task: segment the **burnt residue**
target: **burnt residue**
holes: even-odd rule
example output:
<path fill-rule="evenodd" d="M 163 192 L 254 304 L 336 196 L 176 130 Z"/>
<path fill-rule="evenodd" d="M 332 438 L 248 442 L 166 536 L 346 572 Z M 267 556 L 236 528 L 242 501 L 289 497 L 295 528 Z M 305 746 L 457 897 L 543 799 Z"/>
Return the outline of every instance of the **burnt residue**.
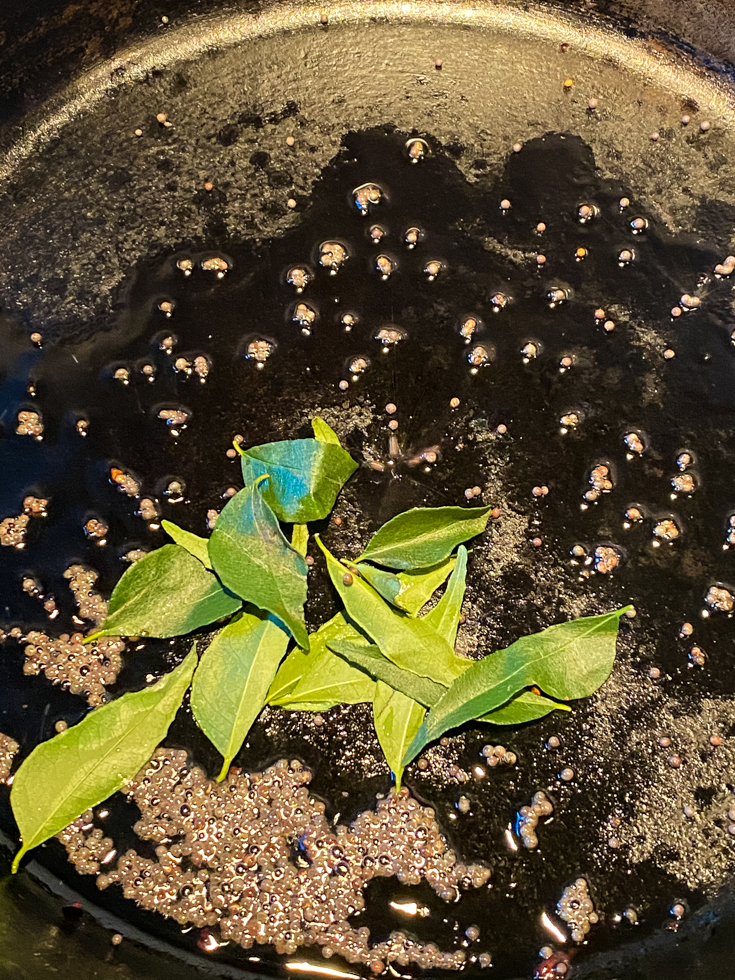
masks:
<path fill-rule="evenodd" d="M 463 859 L 488 861 L 493 885 L 448 908 L 435 900 L 421 927 L 451 943 L 478 921 L 500 977 L 527 976 L 546 937 L 539 922 L 542 911 L 553 912 L 565 886 L 583 875 L 602 919 L 574 959 L 574 971 L 594 970 L 601 950 L 620 958 L 633 938 L 657 936 L 675 899 L 699 908 L 724 884 L 734 865 L 727 825 L 727 775 L 735 761 L 731 622 L 724 613 L 701 618 L 708 587 L 733 581 L 730 554 L 722 549 L 732 499 L 734 369 L 728 325 L 730 282 L 709 277 L 722 253 L 689 237 L 674 237 L 626 186 L 600 177 L 588 146 L 571 134 L 548 134 L 509 156 L 501 176 L 470 185 L 440 140 L 423 133 L 431 153 L 414 166 L 404 153 L 408 134 L 386 127 L 349 136 L 332 164 L 324 170 L 296 228 L 265 241 L 227 240 L 194 250 L 182 247 L 130 270 L 112 316 L 84 339 L 30 347 L 20 326 L 4 321 L 0 518 L 18 513 L 28 492 L 48 498 L 48 517 L 30 522 L 26 549 L 4 548 L 0 575 L 4 628 L 71 630 L 73 610 L 61 576 L 73 561 L 97 569 L 99 588 L 109 594 L 133 547 L 156 548 L 167 539 L 135 513 L 140 504 L 109 480 L 112 466 L 131 473 L 171 520 L 203 535 L 208 509 L 224 507 L 227 489 L 241 486 L 238 462 L 225 455 L 237 433 L 249 444 L 309 434 L 309 418 L 318 413 L 336 428 L 357 460 L 386 465 L 361 468 L 339 499 L 333 520 L 318 528 L 335 554 L 354 557 L 377 525 L 409 506 L 465 503 L 466 488 L 502 510 L 472 554 L 460 649 L 475 658 L 555 621 L 632 601 L 638 616 L 622 624 L 616 672 L 597 696 L 518 732 L 466 727 L 406 774 L 411 790 L 431 805 Z M 253 770 L 283 757 L 298 758 L 313 770 L 312 790 L 325 801 L 330 819 L 350 820 L 390 786 L 366 708 L 336 708 L 318 725 L 311 716 L 269 710 L 255 726 L 237 762 Z M 55 719 L 77 720 L 85 702 L 22 672 L 22 645 L 8 640 L 3 653 L 0 730 L 21 743 L 22 754 L 52 734 Z M 539 826 L 539 849 L 510 852 L 503 841 L 521 806 L 543 789 L 553 802 L 554 820 Z M 133 689 L 184 654 L 179 645 L 152 641 L 128 656 L 115 692 Z M 123 901 L 112 889 L 100 899 L 150 932 L 194 949 L 196 937 Z M 221 760 L 183 709 L 171 731 L 169 744 L 187 746 L 211 775 Z M 320 623 L 337 608 L 314 546 L 309 619 Z M 618 548 L 622 564 L 612 575 L 592 574 L 573 546 L 592 556 L 598 544 Z M 671 480 L 683 449 L 693 456 L 698 489 L 672 500 Z M 15 434 L 14 414 L 30 400 L 45 420 L 42 442 Z M 369 890 L 366 920 L 378 937 L 390 929 L 383 883 Z M 52 625 L 19 584 L 32 572 L 62 611 Z M 582 510 L 591 468 L 605 462 L 615 487 Z M 653 547 L 653 520 L 673 512 L 683 533 L 673 544 Z M 363 218 L 354 203 L 352 189 L 372 180 L 383 190 L 382 201 Z M 349 254 L 334 277 L 318 263 L 324 241 L 343 243 Z M 489 768 L 480 750 L 490 741 L 517 753 L 518 765 Z M 191 413 L 177 438 L 153 408 L 182 405 Z M 53 842 L 38 857 L 61 876 L 72 875 L 61 848 Z M 702 307 L 672 319 L 671 306 L 699 286 Z M 265 338 L 275 348 L 259 370 L 244 339 Z M 83 533 L 90 512 L 110 525 L 102 547 Z M 287 282 L 288 271 L 299 264 L 316 274 L 300 295 Z M 374 334 L 389 324 L 406 334 L 385 354 Z M 301 301 L 318 313 L 307 337 L 292 315 Z M 176 364 L 204 355 L 212 364 L 206 381 Z M 111 806 L 122 841 L 129 840 L 129 805 Z M 479 343 L 493 355 L 474 375 L 466 354 Z M 373 265 L 379 252 L 392 255 L 396 269 L 385 282 Z M 162 491 L 174 480 L 184 484 L 183 503 L 170 503 Z M 644 450 L 628 459 L 623 436 L 639 432 Z M 704 667 L 689 667 L 688 651 L 695 641 L 707 654 Z M 222 279 L 199 265 L 214 256 L 229 263 Z M 467 345 L 458 328 L 471 313 L 479 331 Z M 371 364 L 355 381 L 347 366 L 360 356 Z M 645 516 L 626 530 L 624 514 L 633 503 Z M 635 248 L 636 261 L 621 268 L 616 257 L 622 248 Z M 649 222 L 644 234 L 633 236 L 628 222 L 639 215 Z M 402 239 L 409 226 L 424 233 L 413 250 Z M 581 421 L 563 434 L 559 419 L 572 411 Z M 589 224 L 578 221 L 583 203 L 598 209 Z M 551 308 L 547 293 L 563 287 L 567 299 Z M 242 962 L 231 945 L 217 952 L 220 960 Z M 607 333 L 594 313 L 600 307 L 616 326 Z M 432 259 L 443 265 L 433 282 L 423 270 Z M 97 895 L 91 879 L 73 879 L 85 894 Z M 615 918 L 636 907 L 641 925 Z M 695 626 L 687 642 L 677 636 L 684 620 Z M 378 246 L 369 233 L 375 223 L 386 231 Z M 129 369 L 128 385 L 113 377 L 120 365 Z M 2 826 L 13 832 L 5 793 Z M 524 360 L 521 349 L 532 341 L 538 356 Z M 189 258 L 194 268 L 188 277 L 176 263 Z M 426 449 L 437 461 L 412 463 Z M 76 428 L 78 417 L 88 420 L 86 438 Z M 400 422 L 392 444 L 389 417 Z M 170 319 L 158 306 L 173 302 Z"/>

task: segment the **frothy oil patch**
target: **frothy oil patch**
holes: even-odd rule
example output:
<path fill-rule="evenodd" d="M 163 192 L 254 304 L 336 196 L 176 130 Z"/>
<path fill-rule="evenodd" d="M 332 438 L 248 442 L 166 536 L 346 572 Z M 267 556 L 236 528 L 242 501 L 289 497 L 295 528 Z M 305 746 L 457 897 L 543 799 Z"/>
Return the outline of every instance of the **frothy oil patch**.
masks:
<path fill-rule="evenodd" d="M 12 765 L 15 755 L 19 752 L 20 748 L 19 744 L 7 734 L 0 733 L 0 782 L 7 782 L 11 772 Z"/>
<path fill-rule="evenodd" d="M 482 887 L 490 877 L 490 869 L 478 864 L 463 864 L 450 848 L 429 807 L 420 806 L 406 788 L 379 801 L 376 809 L 361 813 L 350 826 L 329 824 L 324 805 L 309 796 L 310 771 L 299 762 L 282 760 L 261 773 L 244 773 L 234 767 L 222 784 L 208 779 L 202 770 L 190 763 L 186 752 L 161 747 L 128 786 L 127 797 L 142 813 L 134 828 L 140 839 L 155 843 L 156 860 L 144 857 L 133 849 L 119 855 L 114 842 L 95 821 L 104 823 L 104 816 L 89 809 L 58 835 L 78 872 L 96 875 L 100 890 L 118 883 L 126 897 L 185 926 L 193 925 L 246 948 L 271 943 L 279 953 L 293 953 L 300 947 L 318 945 L 327 959 L 336 953 L 351 963 L 364 963 L 378 974 L 389 964 L 459 970 L 467 960 L 464 948 L 442 953 L 432 942 L 424 945 L 394 931 L 387 940 L 371 943 L 369 930 L 349 923 L 365 909 L 364 888 L 375 877 L 394 877 L 407 886 L 426 881 L 445 902 L 455 902 L 462 890 Z"/>

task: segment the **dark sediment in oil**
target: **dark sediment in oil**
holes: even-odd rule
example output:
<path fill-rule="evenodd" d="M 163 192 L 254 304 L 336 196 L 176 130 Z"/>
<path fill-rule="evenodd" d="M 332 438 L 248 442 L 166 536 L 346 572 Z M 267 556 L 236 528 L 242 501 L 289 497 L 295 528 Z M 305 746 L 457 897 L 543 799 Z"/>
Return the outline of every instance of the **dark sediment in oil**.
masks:
<path fill-rule="evenodd" d="M 279 237 L 171 254 L 130 271 L 108 330 L 81 341 L 31 348 L 17 324 L 4 323 L 1 518 L 19 513 L 28 492 L 49 498 L 48 518 L 30 522 L 25 550 L 3 549 L 0 581 L 6 627 L 72 630 L 72 609 L 62 575 L 73 561 L 96 568 L 102 593 L 111 591 L 130 549 L 157 547 L 167 539 L 135 514 L 138 504 L 109 481 L 111 466 L 132 472 L 169 519 L 204 535 L 207 509 L 223 507 L 227 487 L 240 487 L 239 464 L 225 455 L 236 432 L 249 444 L 309 434 L 309 418 L 322 414 L 357 458 L 387 463 L 385 472 L 361 467 L 336 505 L 343 523 L 322 528 L 326 544 L 338 555 L 354 556 L 377 525 L 410 506 L 465 503 L 465 489 L 481 486 L 481 501 L 501 508 L 501 516 L 473 551 L 460 649 L 480 656 L 553 622 L 632 601 L 638 616 L 623 623 L 616 671 L 600 693 L 567 715 L 512 731 L 470 726 L 427 753 L 428 769 L 409 768 L 406 783 L 432 807 L 463 859 L 489 862 L 492 885 L 447 908 L 421 890 L 378 881 L 367 890 L 368 910 L 359 920 L 381 938 L 399 927 L 451 949 L 477 921 L 501 978 L 526 974 L 546 937 L 538 922 L 576 877 L 586 876 L 601 919 L 574 960 L 580 973 L 589 954 L 624 943 L 634 928 L 614 917 L 636 907 L 643 931 L 660 929 L 675 899 L 697 905 L 719 888 L 735 865 L 726 819 L 735 751 L 731 620 L 721 612 L 702 618 L 708 588 L 735 580 L 724 538 L 733 503 L 735 377 L 729 327 L 731 284 L 711 274 L 724 255 L 695 238 L 675 237 L 620 184 L 600 178 L 589 148 L 572 134 L 547 134 L 511 154 L 500 177 L 469 184 L 453 162 L 452 150 L 425 134 L 431 153 L 414 166 L 405 155 L 406 134 L 389 128 L 351 135 L 320 179 L 298 226 Z M 327 803 L 327 816 L 350 820 L 390 786 L 365 707 L 335 708 L 318 727 L 310 716 L 268 710 L 254 728 L 237 764 L 253 770 L 282 757 L 299 758 L 315 772 L 310 789 Z M 3 651 L 0 727 L 27 752 L 63 718 L 71 724 L 84 715 L 84 700 L 22 673 L 22 644 L 7 641 Z M 554 821 L 538 824 L 539 850 L 509 852 L 504 833 L 539 789 L 554 801 Z M 132 690 L 183 653 L 178 645 L 152 641 L 127 657 L 115 691 Z M 220 759 L 182 710 L 166 742 L 187 747 L 211 775 Z M 124 902 L 110 890 L 102 898 L 144 928 L 193 947 L 196 938 Z M 315 625 L 331 615 L 336 605 L 317 557 L 306 618 Z M 61 615 L 51 624 L 19 584 L 30 571 L 57 600 Z M 607 576 L 571 556 L 575 544 L 590 558 L 598 546 L 616 546 L 621 566 Z M 694 457 L 695 493 L 675 495 L 671 481 L 683 449 Z M 14 435 L 16 412 L 30 406 L 43 415 L 44 440 Z M 582 509 L 592 467 L 607 465 L 615 487 Z M 334 277 L 318 263 L 319 245 L 336 239 L 350 255 Z M 382 187 L 382 201 L 362 217 L 352 199 L 352 189 L 370 180 Z M 517 766 L 488 768 L 479 751 L 488 741 L 514 750 Z M 387 903 L 414 898 L 432 908 L 430 917 L 410 923 Z M 662 517 L 673 517 L 681 532 L 677 541 L 654 548 L 652 527 Z M 157 415 L 160 407 L 183 407 L 192 414 L 177 438 Z M 110 525 L 105 547 L 85 538 L 83 524 L 94 513 Z M 53 841 L 39 856 L 62 876 L 72 875 L 60 845 Z M 210 359 L 207 382 L 174 367 L 177 357 Z M 275 344 L 262 369 L 244 355 L 253 338 Z M 129 805 L 114 804 L 114 831 L 130 845 Z M 300 295 L 286 281 L 294 266 L 306 266 L 316 275 Z M 318 313 L 308 337 L 291 317 L 300 301 Z M 385 353 L 374 334 L 392 324 L 406 337 Z M 670 309 L 687 293 L 702 297 L 701 307 L 673 318 Z M 215 255 L 231 266 L 222 279 L 198 266 Z M 467 353 L 483 344 L 490 360 L 473 374 Z M 183 503 L 169 503 L 163 491 L 174 478 L 184 485 Z M 386 281 L 374 267 L 377 254 L 389 255 L 396 268 Z M 468 345 L 458 327 L 471 314 L 481 325 Z M 690 667 L 687 653 L 695 642 L 707 653 L 704 667 Z M 410 467 L 409 460 L 436 446 L 437 463 Z M 392 448 L 385 405 L 393 402 L 399 424 Z M 623 438 L 634 431 L 644 440 L 642 454 L 629 453 Z M 347 365 L 362 356 L 370 366 L 353 381 Z M 402 238 L 412 225 L 423 233 L 414 250 Z M 239 963 L 245 956 L 229 945 L 216 956 Z M 645 519 L 624 527 L 629 506 L 638 506 Z M 574 412 L 581 421 L 562 434 L 561 416 Z M 586 225 L 578 220 L 583 203 L 597 212 Z M 424 270 L 432 260 L 443 265 L 433 282 Z M 168 334 L 177 337 L 172 355 L 159 348 Z M 645 232 L 632 235 L 632 218 L 646 218 Z M 695 625 L 688 641 L 677 636 L 685 620 Z M 120 366 L 129 369 L 128 385 L 112 377 Z M 548 293 L 557 288 L 566 298 L 552 308 Z M 186 257 L 195 265 L 190 277 L 176 266 Z M 621 250 L 634 249 L 635 261 L 620 265 Z M 374 224 L 386 232 L 377 246 L 369 233 Z M 74 885 L 96 896 L 92 882 L 80 878 Z M 2 826 L 13 828 L 4 793 Z M 86 438 L 75 429 L 80 415 L 89 422 Z M 175 304 L 169 319 L 157 307 L 162 300 Z M 142 364 L 155 365 L 155 382 L 140 372 Z M 468 814 L 456 808 L 461 794 L 471 801 Z M 530 361 L 520 352 L 528 342 L 538 349 Z M 346 333 L 343 314 L 357 321 Z M 561 747 L 545 748 L 554 733 Z"/>

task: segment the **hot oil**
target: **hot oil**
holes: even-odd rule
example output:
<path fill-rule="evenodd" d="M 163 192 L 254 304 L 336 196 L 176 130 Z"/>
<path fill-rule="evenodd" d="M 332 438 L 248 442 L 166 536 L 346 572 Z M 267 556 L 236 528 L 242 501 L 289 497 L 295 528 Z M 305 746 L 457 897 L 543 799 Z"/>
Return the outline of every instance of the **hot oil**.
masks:
<path fill-rule="evenodd" d="M 733 501 L 731 281 L 712 272 L 727 254 L 722 224 L 711 218 L 711 237 L 672 233 L 645 197 L 622 180 L 602 176 L 588 142 L 566 130 L 527 139 L 472 158 L 439 127 L 413 132 L 390 125 L 350 133 L 307 195 L 298 195 L 299 221 L 274 235 L 230 234 L 217 221 L 227 206 L 216 187 L 198 192 L 209 223 L 198 240 L 141 261 L 127 275 L 114 311 L 84 337 L 33 347 L 9 316 L 5 325 L 2 516 L 17 514 L 26 493 L 49 499 L 48 518 L 30 520 L 25 549 L 4 548 L 1 574 L 7 626 L 70 632 L 74 609 L 62 574 L 75 561 L 99 571 L 98 588 L 107 596 L 124 567 L 122 555 L 164 544 L 160 515 L 205 535 L 208 510 L 219 510 L 241 482 L 230 440 L 240 434 L 244 445 L 310 434 L 309 419 L 318 413 L 337 429 L 361 466 L 321 531 L 331 551 L 354 557 L 376 526 L 410 506 L 456 504 L 498 506 L 485 543 L 473 549 L 460 650 L 475 658 L 554 622 L 632 602 L 638 615 L 622 624 L 615 674 L 595 698 L 519 731 L 468 726 L 408 769 L 406 784 L 432 808 L 462 860 L 488 862 L 491 884 L 447 906 L 427 888 L 377 879 L 367 887 L 367 911 L 355 920 L 381 941 L 394 928 L 472 956 L 489 950 L 498 976 L 527 975 L 550 936 L 541 923 L 542 912 L 569 933 L 554 911 L 565 887 L 584 875 L 600 918 L 572 962 L 575 970 L 594 969 L 594 955 L 679 922 L 669 911 L 679 901 L 696 910 L 733 871 L 728 819 L 733 723 L 730 619 L 704 603 L 711 586 L 734 584 L 726 538 Z M 315 772 L 310 791 L 325 802 L 329 819 L 347 824 L 391 785 L 364 706 L 313 716 L 269 711 L 253 729 L 237 763 L 252 772 L 282 757 L 299 758 Z M 22 644 L 5 643 L 0 728 L 28 748 L 84 715 L 85 701 L 22 671 Z M 117 886 L 99 894 L 91 878 L 76 876 L 55 841 L 40 855 L 60 876 L 146 930 L 194 950 L 197 936 L 123 901 Z M 183 655 L 183 645 L 152 641 L 128 654 L 114 692 L 137 688 Z M 173 725 L 167 744 L 187 747 L 212 776 L 221 761 L 184 711 Z M 516 815 L 542 789 L 553 803 L 553 819 L 539 821 L 537 850 L 520 847 Z M 130 835 L 133 807 L 115 798 L 105 819 L 119 848 L 154 854 Z M 316 625 L 337 608 L 317 559 L 306 617 Z M 272 970 L 283 966 L 267 949 L 244 952 L 231 945 L 217 950 L 217 959 Z M 31 571 L 61 611 L 51 623 L 19 583 Z M 43 441 L 14 434 L 16 412 L 39 409 L 44 424 Z M 260 157 L 243 174 L 267 173 L 263 201 L 290 191 L 271 180 L 273 166 Z M 490 766 L 482 746 L 503 744 L 518 761 Z M 141 484 L 135 498 L 109 480 L 114 467 Z M 82 529 L 92 515 L 109 525 L 102 545 Z M 161 514 L 147 521 L 136 514 L 143 496 L 159 502 Z M 693 474 L 694 492 L 678 492 L 670 480 Z M 301 293 L 297 268 L 311 277 Z M 463 947 L 476 923 L 481 937 Z M 3 824 L 12 829 L 5 796 Z"/>

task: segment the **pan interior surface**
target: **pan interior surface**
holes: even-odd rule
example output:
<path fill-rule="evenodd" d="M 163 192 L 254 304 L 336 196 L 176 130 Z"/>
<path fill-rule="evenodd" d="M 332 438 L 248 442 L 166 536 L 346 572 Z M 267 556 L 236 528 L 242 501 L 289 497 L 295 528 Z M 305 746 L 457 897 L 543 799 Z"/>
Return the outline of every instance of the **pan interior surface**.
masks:
<path fill-rule="evenodd" d="M 467 957 L 464 972 L 482 975 L 489 954 L 495 976 L 511 979 L 563 965 L 576 976 L 614 977 L 646 948 L 653 957 L 687 935 L 695 942 L 728 894 L 734 865 L 735 669 L 732 665 L 733 410 L 732 283 L 727 272 L 735 215 L 732 92 L 674 53 L 560 16 L 449 4 L 335 5 L 324 24 L 313 7 L 283 7 L 265 15 L 163 25 L 159 37 L 78 82 L 59 103 L 41 110 L 3 162 L 1 263 L 3 421 L 1 519 L 19 516 L 28 496 L 48 500 L 48 516 L 28 519 L 23 549 L 7 543 L 0 579 L 5 602 L 0 731 L 20 744 L 21 754 L 86 714 L 90 698 L 29 669 L 29 630 L 53 639 L 75 628 L 67 568 L 81 564 L 99 574 L 91 588 L 107 597 L 132 553 L 162 545 L 166 537 L 141 515 L 140 498 L 198 534 L 239 483 L 237 463 L 225 455 L 235 433 L 251 444 L 308 435 L 311 417 L 324 416 L 363 465 L 343 495 L 323 539 L 334 552 L 355 556 L 378 524 L 410 506 L 462 503 L 473 486 L 502 513 L 473 554 L 460 650 L 474 658 L 553 622 L 633 602 L 638 615 L 623 624 L 615 673 L 599 694 L 572 712 L 512 731 L 467 726 L 408 770 L 406 785 L 436 816 L 460 862 L 487 864 L 490 883 L 447 905 L 430 888 L 377 878 L 366 889 L 367 910 L 353 921 L 382 943 L 395 931 Z M 313 714 L 267 709 L 236 761 L 245 772 L 259 772 L 283 757 L 304 763 L 331 825 L 348 825 L 391 787 L 367 705 Z M 213 970 L 283 972 L 289 964 L 267 947 L 218 946 L 210 956 L 200 931 L 137 906 L 116 886 L 98 891 L 98 873 L 78 876 L 58 840 L 36 856 L 41 866 L 131 929 L 177 948 Z M 124 653 L 110 693 L 134 690 L 184 655 L 177 645 L 151 641 Z M 121 856 L 129 847 L 154 865 L 156 848 L 134 836 L 135 804 L 116 796 L 102 826 Z M 166 742 L 215 777 L 220 759 L 182 710 Z M 566 889 L 583 878 L 598 921 L 578 944 L 558 910 Z M 517 814 L 541 790 L 553 803 L 553 819 L 540 825 L 538 849 L 518 848 Z M 336 607 L 318 562 L 308 619 L 323 622 Z M 351 973 L 363 970 L 309 947 L 289 959 Z M 341 242 L 349 257 L 334 275 L 319 265 L 320 245 Z M 361 215 L 352 192 L 370 181 L 382 189 L 381 203 Z M 131 498 L 109 482 L 111 467 L 129 473 L 141 488 Z M 489 766 L 488 744 L 513 750 L 517 763 Z M 301 296 L 286 280 L 297 266 L 315 275 Z M 18 412 L 37 416 L 42 432 L 18 433 Z M 91 518 L 107 526 L 104 546 L 83 531 Z M 15 836 L 6 790 L 0 806 L 3 832 Z M 183 427 L 173 436 L 160 411 L 180 412 Z M 406 147 L 423 140 L 423 158 L 413 164 Z M 396 435 L 388 428 L 387 404 L 397 405 Z M 316 317 L 306 325 L 296 308 L 302 301 Z"/>

